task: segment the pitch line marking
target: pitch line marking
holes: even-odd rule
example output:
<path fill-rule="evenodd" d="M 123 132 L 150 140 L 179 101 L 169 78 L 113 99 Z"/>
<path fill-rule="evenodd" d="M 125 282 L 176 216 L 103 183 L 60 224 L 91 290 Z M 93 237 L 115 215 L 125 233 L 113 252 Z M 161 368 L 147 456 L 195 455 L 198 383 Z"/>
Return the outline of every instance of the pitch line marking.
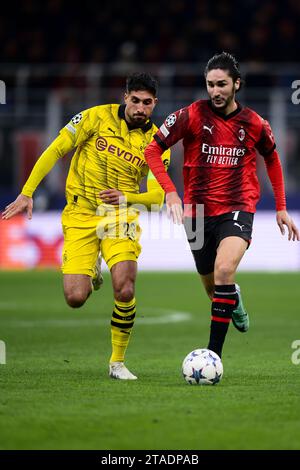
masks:
<path fill-rule="evenodd" d="M 12 320 L 2 321 L 2 327 L 24 328 L 47 327 L 81 327 L 88 326 L 86 327 L 108 325 L 110 321 L 110 316 L 106 318 L 96 319 L 83 319 L 85 318 L 72 319 L 38 320 Z M 192 316 L 189 312 L 164 309 L 157 309 L 143 308 L 141 316 L 136 316 L 136 325 L 146 325 L 165 324 L 185 322 L 191 320 Z M 142 315 L 148 311 L 160 313 L 160 316 L 156 317 L 149 317 Z"/>

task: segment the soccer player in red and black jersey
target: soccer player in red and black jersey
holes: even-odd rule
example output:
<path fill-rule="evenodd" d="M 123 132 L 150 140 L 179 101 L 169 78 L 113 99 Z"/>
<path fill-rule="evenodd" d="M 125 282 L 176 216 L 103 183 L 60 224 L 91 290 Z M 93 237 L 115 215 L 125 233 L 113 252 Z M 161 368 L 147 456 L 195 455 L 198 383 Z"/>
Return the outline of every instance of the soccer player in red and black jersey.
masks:
<path fill-rule="evenodd" d="M 257 150 L 264 159 L 275 197 L 277 223 L 284 236 L 284 224 L 288 229 L 288 240 L 299 240 L 299 231 L 287 212 L 282 168 L 269 123 L 250 108 L 243 107 L 236 101 L 235 96 L 241 85 L 241 77 L 238 63 L 232 55 L 224 52 L 211 57 L 204 72 L 209 99 L 197 101 L 188 106 L 169 115 L 154 137 L 154 141 L 146 148 L 145 157 L 150 168 L 166 193 L 166 201 L 169 214 L 175 223 L 187 222 L 195 222 L 195 213 L 192 208 L 192 215 L 182 211 L 182 205 L 173 183 L 164 168 L 161 158 L 161 153 L 183 138 L 184 154 L 184 204 L 193 206 L 204 204 L 204 242 L 202 248 L 194 249 L 190 239 L 190 244 L 197 268 L 207 293 L 212 301 L 211 327 L 208 348 L 214 351 L 220 356 L 230 320 L 239 331 L 246 332 L 249 327 L 249 317 L 243 305 L 239 286 L 235 282 L 235 272 L 251 240 L 253 219 L 259 197 L 259 185 L 256 172 L 256 156 Z"/>

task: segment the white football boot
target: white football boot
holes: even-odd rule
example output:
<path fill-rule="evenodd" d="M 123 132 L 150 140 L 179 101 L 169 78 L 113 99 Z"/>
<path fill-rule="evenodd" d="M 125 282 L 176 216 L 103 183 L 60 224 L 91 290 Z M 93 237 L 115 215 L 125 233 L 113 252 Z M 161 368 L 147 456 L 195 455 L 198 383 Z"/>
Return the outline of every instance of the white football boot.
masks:
<path fill-rule="evenodd" d="M 135 380 L 138 378 L 130 372 L 126 367 L 123 362 L 111 362 L 109 365 L 109 375 L 111 378 L 123 380 Z"/>

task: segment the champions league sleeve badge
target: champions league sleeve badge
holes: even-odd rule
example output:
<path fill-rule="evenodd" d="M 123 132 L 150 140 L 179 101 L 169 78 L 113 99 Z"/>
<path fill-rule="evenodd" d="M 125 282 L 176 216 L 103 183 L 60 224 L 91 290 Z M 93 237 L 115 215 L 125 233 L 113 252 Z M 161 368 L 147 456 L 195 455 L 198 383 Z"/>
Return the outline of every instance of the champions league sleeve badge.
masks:
<path fill-rule="evenodd" d="M 71 120 L 71 122 L 75 125 L 79 123 L 82 119 L 83 115 L 82 117 L 82 113 L 79 113 L 75 115 Z"/>

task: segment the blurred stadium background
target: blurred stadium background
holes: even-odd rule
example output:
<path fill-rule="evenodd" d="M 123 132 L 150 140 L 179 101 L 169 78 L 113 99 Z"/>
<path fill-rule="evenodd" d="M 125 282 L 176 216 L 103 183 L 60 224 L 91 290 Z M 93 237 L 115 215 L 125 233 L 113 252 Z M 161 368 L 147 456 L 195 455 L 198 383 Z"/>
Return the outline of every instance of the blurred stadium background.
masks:
<path fill-rule="evenodd" d="M 236 1 L 164 1 L 138 6 L 135 2 L 125 1 L 120 3 L 104 2 L 96 9 L 92 1 L 76 9 L 69 8 L 69 3 L 61 0 L 50 0 L 42 4 L 33 0 L 6 2 L 0 20 L 1 56 L 1 79 L 6 85 L 6 103 L 0 105 L 0 204 L 2 208 L 18 194 L 38 156 L 70 118 L 79 111 L 98 104 L 122 101 L 126 74 L 135 71 L 147 70 L 156 75 L 159 81 L 159 103 L 153 119 L 159 125 L 167 114 L 206 95 L 202 71 L 206 62 L 217 51 L 225 50 L 237 55 L 246 84 L 237 97 L 243 104 L 252 107 L 271 122 L 284 169 L 289 209 L 299 223 L 300 189 L 300 133 L 299 106 L 292 103 L 292 83 L 300 77 L 300 68 L 298 60 L 300 5 L 297 0 L 289 0 L 284 3 L 267 1 L 247 0 L 241 3 Z M 56 266 L 60 263 L 61 236 L 58 213 L 64 206 L 64 184 L 70 160 L 68 156 L 57 165 L 36 192 L 34 220 L 29 223 L 21 217 L 10 222 L 1 222 L 0 251 L 0 265 L 1 269 Z M 261 182 L 262 196 L 256 221 L 251 257 L 246 257 L 241 269 L 300 269 L 299 248 L 281 241 L 274 219 L 274 202 L 262 159 L 258 156 L 258 171 Z M 170 264 L 160 256 L 153 262 L 151 245 L 144 237 L 144 251 L 140 265 L 141 269 L 168 267 L 172 269 L 194 269 L 189 250 L 177 261 L 171 254 L 186 242 L 182 233 L 172 238 L 173 247 L 166 239 L 160 246 L 163 252 L 169 252 Z M 182 193 L 181 165 L 182 150 L 179 144 L 173 151 L 170 172 Z M 143 225 L 147 234 L 147 217 Z"/>

